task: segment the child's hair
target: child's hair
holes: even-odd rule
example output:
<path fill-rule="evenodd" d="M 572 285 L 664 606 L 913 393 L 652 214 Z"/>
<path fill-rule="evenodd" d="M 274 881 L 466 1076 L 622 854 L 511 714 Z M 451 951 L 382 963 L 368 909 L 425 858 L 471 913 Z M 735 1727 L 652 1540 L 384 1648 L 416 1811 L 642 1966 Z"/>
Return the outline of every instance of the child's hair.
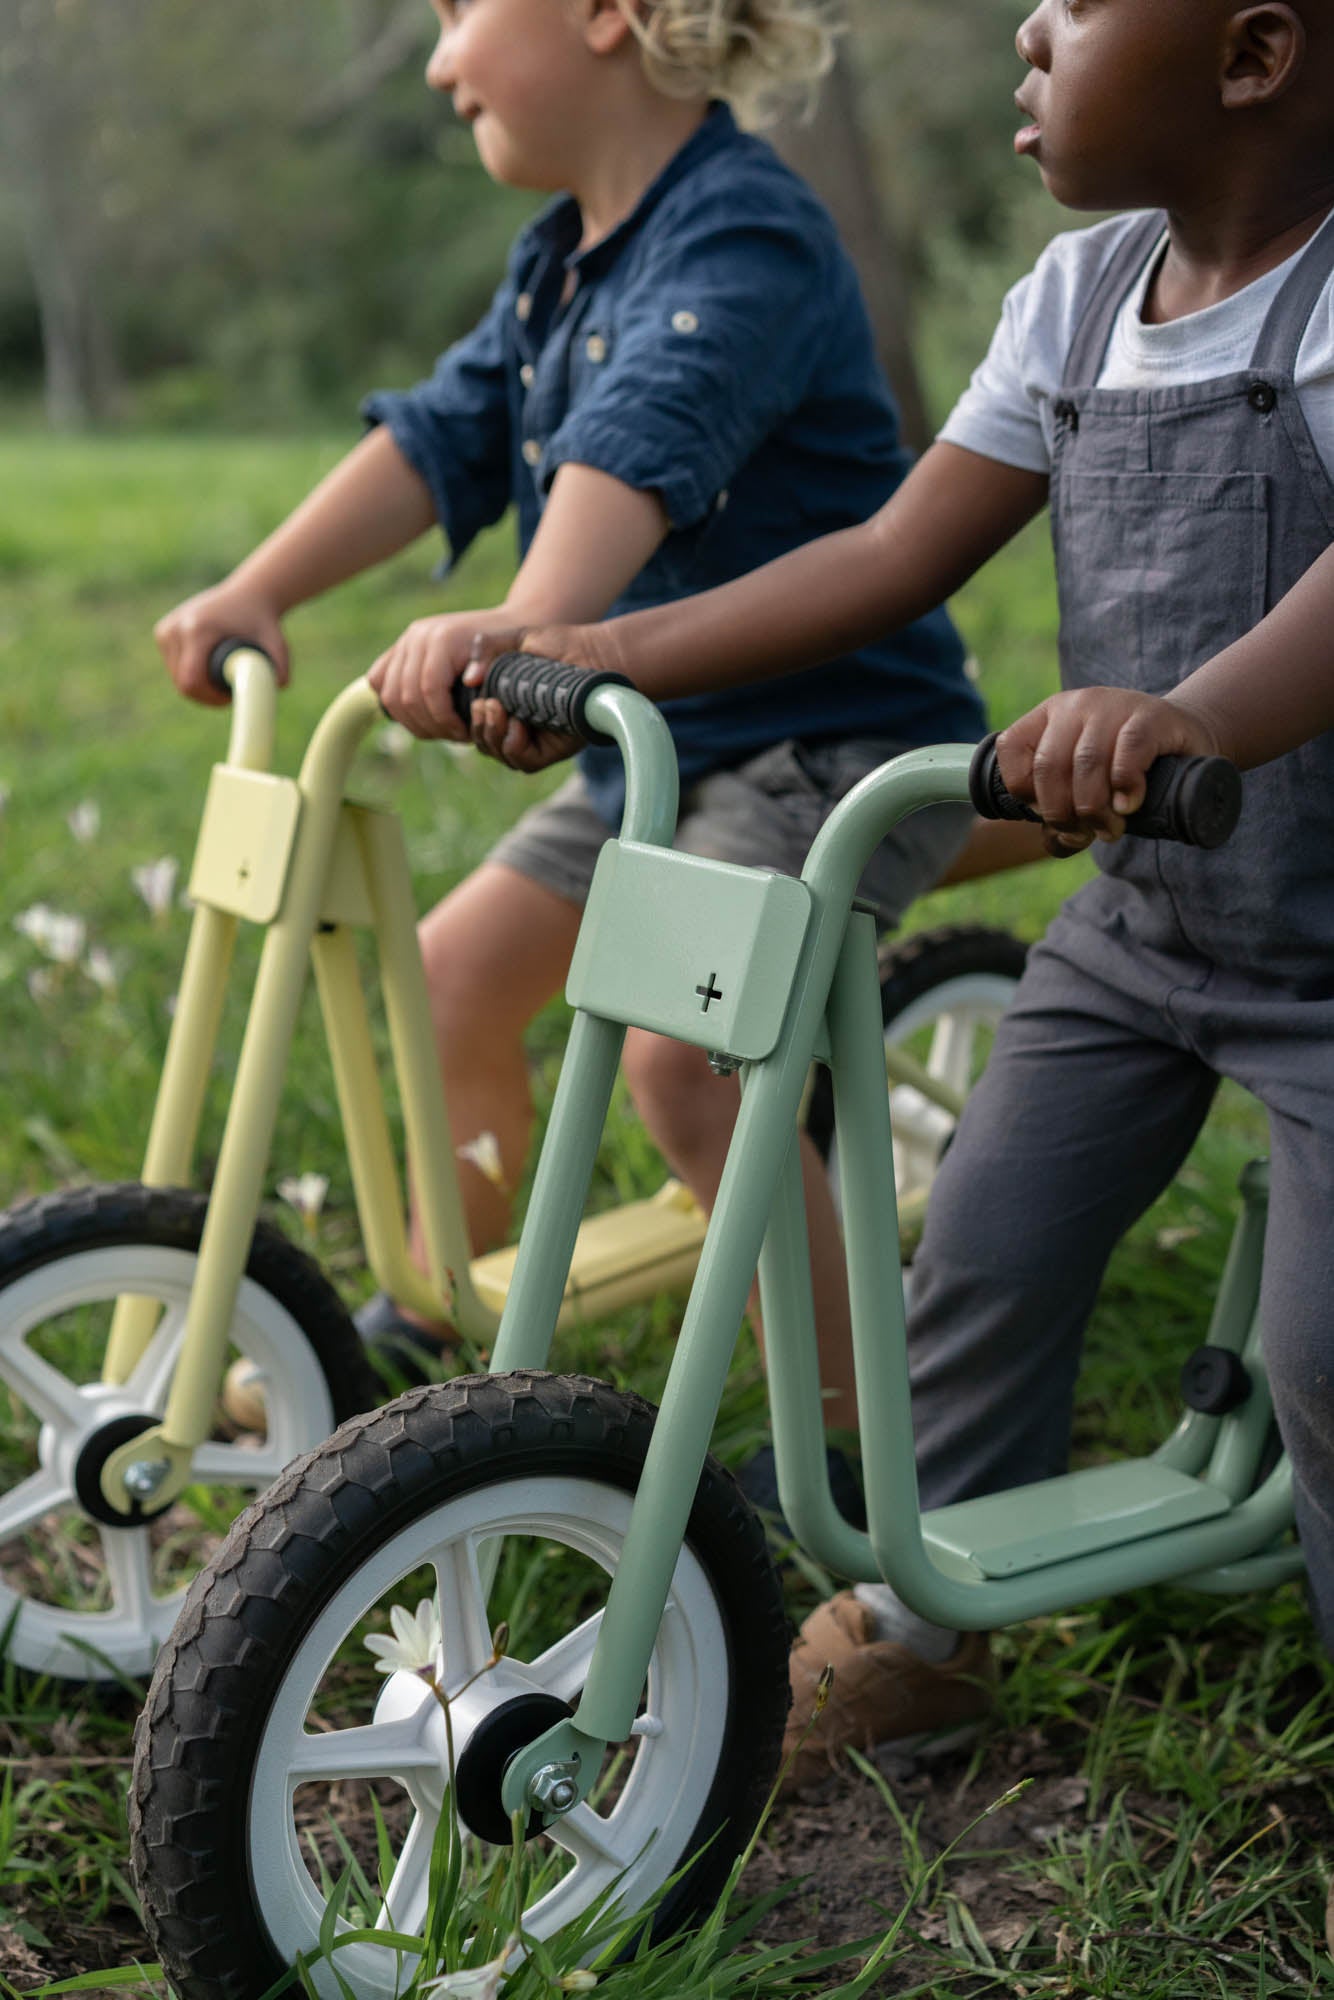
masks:
<path fill-rule="evenodd" d="M 829 0 L 618 0 L 642 46 L 647 72 L 654 85 L 669 95 L 727 100 L 743 124 L 756 127 L 777 115 L 792 95 L 809 97 L 816 83 L 832 66 L 838 28 Z"/>

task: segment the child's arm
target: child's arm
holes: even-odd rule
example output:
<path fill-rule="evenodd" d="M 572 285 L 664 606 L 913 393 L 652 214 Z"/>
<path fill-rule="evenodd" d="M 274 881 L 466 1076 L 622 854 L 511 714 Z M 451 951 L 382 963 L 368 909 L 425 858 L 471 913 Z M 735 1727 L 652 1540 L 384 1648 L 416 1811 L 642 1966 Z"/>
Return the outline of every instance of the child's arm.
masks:
<path fill-rule="evenodd" d="M 1036 806 L 1066 852 L 1088 845 L 1094 836 L 1116 838 L 1143 798 L 1147 769 L 1164 754 L 1225 755 L 1244 770 L 1269 761 L 1334 726 L 1334 549 L 1329 549 L 1257 627 L 1187 677 L 1166 698 L 1107 688 L 1091 688 L 1054 696 L 1004 731 L 999 744 L 1002 773 L 1011 792 Z"/>
<path fill-rule="evenodd" d="M 415 621 L 373 666 L 370 677 L 389 715 L 419 736 L 467 742 L 469 735 L 454 705 L 453 686 L 471 659 L 475 637 L 482 632 L 515 643 L 523 627 L 558 620 L 588 622 L 600 619 L 652 556 L 670 527 L 659 495 L 638 490 L 592 466 L 570 462 L 559 467 L 534 538 L 502 606 L 490 611 L 453 613 Z"/>
<path fill-rule="evenodd" d="M 662 700 L 804 669 L 858 648 L 937 607 L 1042 509 L 1048 489 L 1045 475 L 1000 463 L 951 444 L 936 443 L 881 510 L 867 523 L 816 540 L 730 584 L 653 610 L 633 613 L 598 626 L 529 626 L 521 635 L 525 648 L 593 668 L 622 672 L 651 699 Z M 536 771 L 575 748 L 566 739 L 533 739 L 494 702 L 474 706 L 474 735 L 480 745 L 518 768 Z M 486 652 L 464 675 L 471 683 L 481 682 Z"/>
<path fill-rule="evenodd" d="M 274 532 L 220 584 L 183 602 L 160 620 L 154 634 L 176 686 L 190 698 L 213 705 L 226 700 L 207 679 L 208 656 L 220 640 L 236 636 L 254 641 L 274 658 L 282 683 L 288 679 L 289 660 L 280 620 L 290 608 L 402 550 L 434 524 L 435 510 L 427 486 L 398 450 L 387 428 L 377 428 L 362 440 Z"/>

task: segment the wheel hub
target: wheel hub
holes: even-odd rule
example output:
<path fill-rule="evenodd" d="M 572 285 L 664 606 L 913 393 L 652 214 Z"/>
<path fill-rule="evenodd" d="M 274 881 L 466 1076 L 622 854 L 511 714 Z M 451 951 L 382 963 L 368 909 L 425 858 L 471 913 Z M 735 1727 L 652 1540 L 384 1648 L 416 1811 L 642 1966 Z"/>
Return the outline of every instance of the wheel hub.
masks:
<path fill-rule="evenodd" d="M 80 1446 L 74 1465 L 73 1479 L 75 1494 L 85 1514 L 102 1527 L 137 1528 L 169 1511 L 171 1499 L 159 1505 L 132 1498 L 128 1512 L 120 1512 L 110 1505 L 102 1491 L 102 1473 L 109 1458 L 126 1444 L 158 1426 L 162 1419 L 157 1416 L 128 1412 L 110 1419 L 91 1432 Z"/>
<path fill-rule="evenodd" d="M 472 1833 L 495 1846 L 508 1846 L 511 1841 L 511 1823 L 502 1803 L 501 1786 L 510 1759 L 557 1723 L 570 1719 L 571 1706 L 554 1695 L 535 1692 L 519 1695 L 491 1710 L 473 1731 L 456 1765 L 455 1792 L 458 1814 Z M 531 1813 L 524 1835 L 528 1839 L 544 1830 L 542 1814 Z"/>

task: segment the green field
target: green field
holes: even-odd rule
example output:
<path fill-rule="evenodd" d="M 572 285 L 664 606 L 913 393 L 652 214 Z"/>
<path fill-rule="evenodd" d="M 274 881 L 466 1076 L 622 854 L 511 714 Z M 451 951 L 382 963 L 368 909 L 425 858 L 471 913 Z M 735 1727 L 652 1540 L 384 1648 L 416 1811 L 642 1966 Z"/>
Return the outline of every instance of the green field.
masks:
<path fill-rule="evenodd" d="M 958 1797 L 996 1798 L 1029 1775 L 1068 1786 L 1052 1838 L 1003 1831 L 932 1870 L 912 1786 L 890 1800 L 869 1779 L 840 1798 L 834 1829 L 863 1814 L 886 1855 L 876 1899 L 843 1933 L 864 1936 L 887 1923 L 907 1882 L 920 1892 L 876 1991 L 941 1995 L 1274 1996 L 1334 1990 L 1322 1936 L 1334 1778 L 1328 1679 L 1294 1587 L 1271 1599 L 1228 1606 L 1160 1591 L 1006 1634 L 1001 1726 L 949 1775 Z M 176 901 L 155 919 L 132 884 L 132 870 L 170 856 L 185 879 L 207 770 L 225 746 L 226 720 L 175 697 L 150 642 L 154 617 L 228 568 L 338 454 L 344 440 L 51 439 L 32 434 L 0 444 L 0 1205 L 76 1180 L 132 1179 L 138 1168 L 189 917 Z M 11 1670 L 0 1682 L 0 1971 L 15 1990 L 146 1956 L 126 1872 L 124 1793 L 135 1698 L 24 1681 Z M 1075 1441 L 1082 1459 L 1148 1447 L 1172 1419 L 1176 1369 L 1203 1329 L 1226 1244 L 1235 1174 L 1265 1144 L 1261 1114 L 1240 1092 L 1226 1091 L 1178 1183 L 1117 1254 L 1090 1338 Z M 487 538 L 443 594 L 421 550 L 291 620 L 296 682 L 281 704 L 279 767 L 291 768 L 321 707 L 413 618 L 430 609 L 492 603 L 503 593 L 512 548 L 504 531 Z M 401 808 L 422 905 L 466 873 L 535 791 L 514 773 L 380 736 L 367 752 L 361 789 Z M 965 593 L 956 607 L 998 723 L 1053 686 L 1055 609 L 1044 539 L 1036 529 Z M 349 1300 L 367 1290 L 327 1060 L 309 1007 L 279 1118 L 270 1182 L 310 1169 L 330 1177 L 318 1248 Z M 911 926 L 983 919 L 1035 938 L 1088 864 L 1042 868 L 925 900 Z M 574 1341 L 560 1359 L 655 1395 L 669 1361 L 677 1308 L 658 1300 Z M 623 1099 L 616 1101 L 600 1165 L 596 1201 L 651 1192 L 663 1171 Z M 747 1340 L 719 1423 L 718 1448 L 729 1462 L 746 1455 L 763 1421 L 759 1366 Z M 203 1171 L 215 1148 L 254 952 L 239 955 L 202 1141 Z M 14 922 L 41 903 L 84 924 L 77 963 L 55 965 Z M 978 1848 L 1028 1919 L 1006 1935 L 972 1913 Z M 547 1106 L 567 1023 L 557 1004 L 534 1027 L 530 1050 L 539 1105 Z M 799 1928 L 827 1935 L 819 1908 L 798 1893 Z M 792 1608 L 808 1608 L 813 1590 L 798 1578 Z M 121 1991 L 162 1993 L 149 1977 Z"/>

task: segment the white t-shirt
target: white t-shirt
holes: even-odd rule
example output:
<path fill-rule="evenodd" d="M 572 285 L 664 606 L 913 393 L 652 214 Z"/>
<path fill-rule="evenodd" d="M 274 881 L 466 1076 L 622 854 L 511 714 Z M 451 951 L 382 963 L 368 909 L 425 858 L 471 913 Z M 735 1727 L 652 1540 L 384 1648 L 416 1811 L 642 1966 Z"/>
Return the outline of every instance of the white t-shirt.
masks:
<path fill-rule="evenodd" d="M 1142 216 L 1131 215 L 1053 239 L 1030 274 L 1010 290 L 990 350 L 940 433 L 942 439 L 1007 464 L 1042 473 L 1050 471 L 1055 427 L 1051 402 L 1060 395 L 1067 358 L 1094 284 L 1128 233 L 1141 226 Z M 1117 316 L 1098 388 L 1155 388 L 1214 379 L 1248 368 L 1267 312 L 1302 252 L 1221 303 L 1161 326 L 1144 324 L 1141 315 L 1150 276 L 1162 247 L 1160 238 Z M 1300 347 L 1295 376 L 1301 405 L 1327 470 L 1334 478 L 1334 283 L 1331 279 L 1315 309 Z"/>

